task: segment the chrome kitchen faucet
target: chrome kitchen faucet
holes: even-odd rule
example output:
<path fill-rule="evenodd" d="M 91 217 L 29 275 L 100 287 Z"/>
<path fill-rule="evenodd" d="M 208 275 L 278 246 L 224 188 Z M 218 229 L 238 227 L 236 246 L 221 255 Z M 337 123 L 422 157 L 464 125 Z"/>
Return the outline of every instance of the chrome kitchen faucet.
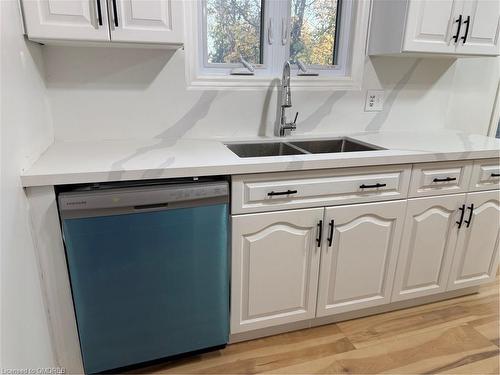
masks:
<path fill-rule="evenodd" d="M 292 131 L 296 130 L 296 122 L 298 115 L 298 111 L 296 114 L 293 122 L 287 122 L 286 115 L 286 108 L 291 108 L 292 106 L 291 98 L 290 77 L 290 71 L 291 69 L 289 61 L 284 62 L 281 84 L 281 111 L 279 131 L 279 137 L 285 137 L 287 129 L 288 130 Z"/>

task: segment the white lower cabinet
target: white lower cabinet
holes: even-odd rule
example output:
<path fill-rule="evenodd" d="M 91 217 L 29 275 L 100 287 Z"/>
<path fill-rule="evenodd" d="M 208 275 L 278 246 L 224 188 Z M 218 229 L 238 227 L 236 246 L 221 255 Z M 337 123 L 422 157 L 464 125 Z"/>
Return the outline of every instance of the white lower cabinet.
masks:
<path fill-rule="evenodd" d="M 236 333 L 309 319 L 315 317 L 317 287 L 320 252 L 318 241 L 324 212 L 323 208 L 308 209 L 232 216 L 232 270 L 231 293 L 231 332 Z"/>
<path fill-rule="evenodd" d="M 322 249 L 318 293 L 317 316 L 325 316 L 388 303 L 391 297 L 392 285 L 405 210 L 406 201 L 392 201 L 394 202 L 373 203 L 326 208 L 325 213 L 327 228 L 326 240 Z"/>
<path fill-rule="evenodd" d="M 500 230 L 500 193 L 498 190 L 467 194 L 466 211 L 463 225 L 460 231 L 448 285 L 449 290 L 457 289 L 481 284 L 493 280 L 497 271 Z"/>
<path fill-rule="evenodd" d="M 457 195 L 441 196 L 413 199 L 408 200 L 407 210 L 394 283 L 392 301 L 399 301 L 439 293 L 446 290 L 458 234 L 461 210 L 464 210 L 465 194 L 457 194 Z"/>
<path fill-rule="evenodd" d="M 425 171 L 420 164 L 413 171 L 414 176 L 429 174 L 432 178 L 454 183 L 459 186 L 457 194 L 444 194 L 438 187 L 425 193 L 436 195 L 388 201 L 368 202 L 356 204 L 232 215 L 232 228 L 231 334 L 236 334 L 311 319 L 339 314 L 475 286 L 494 280 L 499 260 L 500 225 L 500 190 L 466 192 L 474 189 L 479 190 L 498 186 L 489 182 L 494 176 L 496 160 L 475 161 L 472 181 L 470 175 L 471 162 L 454 162 L 425 165 Z M 291 198 L 287 196 L 270 199 L 261 206 L 245 206 L 242 202 L 251 198 L 248 194 L 262 190 L 271 182 L 273 191 L 287 190 L 304 193 L 299 204 L 306 204 L 306 184 L 284 173 L 277 176 L 241 176 L 233 180 L 233 213 L 244 211 L 282 209 Z M 324 172 L 320 181 L 322 186 L 328 189 L 329 172 Z M 403 198 L 408 197 L 408 183 L 397 192 Z M 321 202 L 321 196 L 314 195 L 314 206 Z M 410 169 L 399 165 L 407 176 Z M 356 170 L 346 172 L 356 177 Z M 332 173 L 336 178 L 344 171 Z M 411 181 L 422 181 L 420 177 Z"/>

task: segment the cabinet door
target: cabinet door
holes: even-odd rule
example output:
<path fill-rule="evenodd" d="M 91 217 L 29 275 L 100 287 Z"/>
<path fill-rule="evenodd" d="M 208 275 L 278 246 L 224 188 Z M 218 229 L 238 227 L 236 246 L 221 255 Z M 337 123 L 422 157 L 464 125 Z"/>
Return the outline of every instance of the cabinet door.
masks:
<path fill-rule="evenodd" d="M 461 38 L 457 46 L 457 53 L 465 54 L 500 55 L 499 33 L 500 27 L 500 0 L 465 0 L 463 10 L 464 22 L 470 22 L 468 31 L 466 23 L 462 24 L 461 37 L 466 37 L 465 44 Z"/>
<path fill-rule="evenodd" d="M 416 52 L 454 53 L 456 47 L 452 37 L 457 31 L 458 23 L 454 21 L 459 17 L 462 7 L 462 0 L 409 0 L 409 6 L 407 16 L 407 20 L 403 51 Z"/>
<path fill-rule="evenodd" d="M 486 192 L 472 193 L 467 194 L 467 198 L 465 218 L 465 222 L 470 221 L 469 225 L 465 224 L 460 231 L 448 285 L 448 289 L 452 290 L 481 284 L 493 280 L 497 271 L 500 228 L 500 192 L 498 190 Z"/>
<path fill-rule="evenodd" d="M 406 201 L 394 201 L 392 202 L 355 205 L 327 208 L 325 213 L 327 237 L 333 232 L 331 247 L 327 239 L 322 249 L 318 295 L 317 316 L 325 316 L 387 303 L 390 301 L 393 279 L 405 210 Z"/>
<path fill-rule="evenodd" d="M 183 30 L 182 1 L 178 0 L 111 0 L 111 13 L 112 17 L 111 26 L 111 39 L 116 42 L 160 43 L 172 43 L 181 44 L 183 41 Z"/>
<path fill-rule="evenodd" d="M 106 41 L 110 41 L 107 12 L 107 5 L 105 0 L 67 0 L 63 1 L 59 0 L 23 0 L 22 2 L 26 27 L 28 36 L 31 39 L 48 40 L 46 39 L 65 40 Z"/>
<path fill-rule="evenodd" d="M 461 212 L 465 203 L 465 193 L 456 195 L 442 196 L 428 198 L 412 199 L 408 202 L 402 240 L 400 248 L 393 291 L 392 301 L 396 301 L 419 297 L 446 291 L 448 279 L 459 229 L 457 222 L 460 218 Z"/>
<path fill-rule="evenodd" d="M 235 333 L 313 318 L 315 314 L 317 286 L 320 251 L 316 238 L 321 234 L 319 225 L 323 218 L 324 208 L 310 209 L 232 216 L 232 270 L 231 293 L 231 333 Z"/>

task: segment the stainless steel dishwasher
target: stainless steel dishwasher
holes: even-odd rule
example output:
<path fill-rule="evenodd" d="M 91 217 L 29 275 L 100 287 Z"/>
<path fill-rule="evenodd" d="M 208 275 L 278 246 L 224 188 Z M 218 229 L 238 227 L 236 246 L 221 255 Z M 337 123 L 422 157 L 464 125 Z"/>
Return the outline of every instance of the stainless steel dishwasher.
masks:
<path fill-rule="evenodd" d="M 91 185 L 60 193 L 58 200 L 82 355 L 86 373 L 94 373 L 197 350 L 226 345 L 229 332 L 228 197 L 228 185 L 227 181 L 201 180 L 189 182 L 182 180 L 172 182 L 142 186 L 131 184 Z"/>

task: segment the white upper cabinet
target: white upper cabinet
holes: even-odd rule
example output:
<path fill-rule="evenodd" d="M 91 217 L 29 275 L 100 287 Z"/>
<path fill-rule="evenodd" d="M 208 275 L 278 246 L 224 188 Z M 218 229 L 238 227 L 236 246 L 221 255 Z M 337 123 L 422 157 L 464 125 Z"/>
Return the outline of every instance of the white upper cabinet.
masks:
<path fill-rule="evenodd" d="M 455 18 L 458 20 L 461 9 L 461 5 L 460 1 L 442 0 L 422 0 L 418 1 L 410 1 L 409 6 L 404 44 L 405 50 L 423 52 L 454 53 L 455 49 L 455 44 L 450 42 L 450 36 L 458 31 L 458 22 L 454 22 Z"/>
<path fill-rule="evenodd" d="M 231 292 L 231 332 L 236 333 L 313 318 L 315 314 L 317 285 L 320 254 L 320 240 L 324 208 L 310 209 L 232 216 L 232 269 Z"/>
<path fill-rule="evenodd" d="M 500 7 L 500 1 L 496 0 L 374 0 L 372 12 L 368 51 L 370 55 L 418 54 L 477 55 L 494 56 L 500 54 L 499 33 Z"/>
<path fill-rule="evenodd" d="M 467 194 L 466 211 L 463 226 L 460 231 L 448 285 L 449 290 L 457 289 L 481 284 L 493 280 L 497 271 L 500 230 L 500 193 L 498 190 Z"/>
<path fill-rule="evenodd" d="M 459 229 L 460 217 L 465 207 L 465 194 L 452 195 L 408 200 L 407 210 L 394 285 L 392 301 L 396 301 L 414 298 L 446 291 L 449 274 Z"/>
<path fill-rule="evenodd" d="M 145 44 L 158 44 L 178 46 L 183 43 L 183 12 L 181 0 L 22 0 L 24 18 L 27 34 L 29 39 L 46 43 L 57 41 L 104 42 L 138 43 Z"/>
<path fill-rule="evenodd" d="M 112 5 L 111 40 L 116 42 L 161 43 L 182 43 L 182 3 L 178 0 L 112 0 Z"/>
<path fill-rule="evenodd" d="M 499 34 L 500 30 L 500 0 L 465 0 L 462 13 L 464 18 L 462 29 L 461 43 L 457 43 L 457 52 L 464 54 L 480 54 L 478 55 L 500 54 Z"/>
<path fill-rule="evenodd" d="M 395 202 L 373 203 L 326 208 L 325 219 L 326 228 L 325 233 L 326 239 L 322 250 L 318 291 L 317 316 L 326 316 L 383 304 L 390 302 L 394 275 L 405 209 L 406 201 L 393 201 Z"/>
<path fill-rule="evenodd" d="M 27 33 L 30 39 L 37 40 L 69 40 L 92 41 L 109 41 L 110 37 L 108 23 L 108 16 L 106 0 L 95 0 L 91 1 L 87 0 L 22 0 L 23 7 L 24 19 Z"/>

